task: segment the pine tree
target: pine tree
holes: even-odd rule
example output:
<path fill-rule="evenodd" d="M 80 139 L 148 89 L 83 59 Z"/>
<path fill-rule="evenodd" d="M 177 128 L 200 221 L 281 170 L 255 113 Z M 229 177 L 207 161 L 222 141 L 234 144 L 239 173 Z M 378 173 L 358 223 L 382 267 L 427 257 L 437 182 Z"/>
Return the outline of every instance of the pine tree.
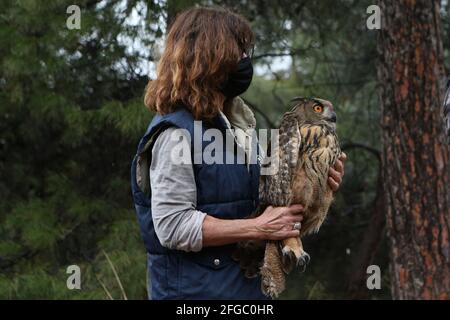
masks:
<path fill-rule="evenodd" d="M 384 24 L 379 37 L 380 62 L 378 67 L 382 110 L 383 146 L 383 167 L 385 196 L 387 203 L 387 227 L 390 243 L 392 288 L 394 299 L 448 299 L 450 290 L 449 244 L 448 237 L 450 229 L 450 166 L 448 160 L 448 151 L 444 136 L 441 113 L 441 81 L 443 77 L 443 50 L 441 37 L 440 12 L 440 1 L 421 0 L 413 2 L 407 1 L 381 1 L 382 13 Z"/>
<path fill-rule="evenodd" d="M 139 59 L 151 59 L 151 45 L 160 32 L 156 22 L 162 9 L 156 4 L 150 4 L 151 10 L 141 17 L 147 24 L 144 44 L 148 45 L 147 54 L 130 50 L 129 42 L 140 37 L 141 28 L 128 24 L 126 18 L 141 8 L 137 1 L 127 2 L 126 9 L 111 1 L 99 6 L 97 2 L 85 1 L 81 6 L 81 30 L 68 30 L 66 25 L 68 1 L 2 1 L 0 23 L 0 56 L 1 70 L 0 79 L 1 149 L 0 166 L 0 298 L 103 298 L 107 296 L 103 284 L 115 299 L 123 297 L 103 250 L 107 253 L 119 273 L 129 298 L 146 298 L 145 255 L 132 205 L 129 184 L 129 165 L 137 142 L 152 115 L 143 106 L 141 97 L 147 78 L 138 73 Z M 69 291 L 66 287 L 66 267 L 73 264 L 80 265 L 82 274 L 82 291 Z"/>

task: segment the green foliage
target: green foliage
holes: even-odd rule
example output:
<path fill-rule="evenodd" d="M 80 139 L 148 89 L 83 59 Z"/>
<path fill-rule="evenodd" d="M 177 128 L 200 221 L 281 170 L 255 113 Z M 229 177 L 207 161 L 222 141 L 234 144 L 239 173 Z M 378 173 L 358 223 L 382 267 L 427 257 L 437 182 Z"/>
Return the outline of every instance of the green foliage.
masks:
<path fill-rule="evenodd" d="M 65 26 L 69 1 L 40 2 L 36 1 L 7 1 L 1 3 L 0 30 L 0 88 L 0 126 L 1 130 L 0 149 L 0 298 L 45 298 L 49 299 L 92 298 L 102 299 L 106 297 L 102 282 L 115 298 L 119 298 L 116 281 L 102 251 L 108 252 L 127 293 L 128 298 L 141 299 L 146 297 L 145 263 L 146 258 L 130 197 L 129 182 L 129 166 L 136 144 L 152 115 L 143 107 L 141 97 L 146 81 L 144 76 L 135 73 L 139 57 L 150 58 L 153 33 L 144 41 L 149 47 L 147 54 L 138 54 L 116 39 L 125 34 L 131 39 L 136 38 L 141 30 L 125 24 L 124 20 L 138 4 L 131 1 L 124 15 L 118 14 L 119 8 L 112 1 L 100 6 L 88 1 L 78 2 L 82 9 L 82 30 L 68 30 Z M 72 264 L 80 265 L 82 273 L 82 291 L 69 291 L 66 286 L 66 267 Z M 148 13 L 145 19 L 154 18 L 158 12 Z M 154 22 L 147 27 L 154 28 Z"/>

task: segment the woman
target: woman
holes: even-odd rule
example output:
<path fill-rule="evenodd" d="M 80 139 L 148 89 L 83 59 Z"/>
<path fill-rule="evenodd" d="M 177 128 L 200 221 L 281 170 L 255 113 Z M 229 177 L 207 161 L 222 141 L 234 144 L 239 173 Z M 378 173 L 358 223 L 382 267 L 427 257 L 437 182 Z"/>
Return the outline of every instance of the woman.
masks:
<path fill-rule="evenodd" d="M 246 147 L 245 140 L 255 127 L 255 118 L 250 110 L 237 96 L 247 90 L 252 79 L 253 71 L 249 55 L 253 45 L 254 36 L 247 21 L 240 16 L 226 10 L 213 8 L 193 8 L 179 15 L 168 32 L 165 50 L 159 62 L 156 80 L 149 82 L 145 98 L 146 106 L 157 112 L 140 143 L 132 167 L 132 190 L 142 234 L 148 253 L 148 263 L 151 286 L 148 294 L 154 299 L 266 299 L 261 292 L 260 278 L 247 279 L 231 256 L 237 242 L 252 239 L 279 240 L 299 235 L 302 208 L 299 204 L 288 207 L 268 208 L 257 218 L 245 219 L 256 209 L 258 198 L 259 165 L 248 161 L 251 148 Z M 226 162 L 206 163 L 204 159 L 198 159 L 210 142 L 200 140 L 200 150 L 195 149 L 196 130 L 203 134 L 212 128 L 225 137 L 230 128 L 237 129 L 231 149 L 224 146 L 215 154 L 220 158 L 237 160 L 230 164 Z M 336 191 L 343 177 L 343 164 L 338 160 L 335 170 L 331 170 L 329 184 Z M 179 136 L 187 155 L 182 162 L 173 160 L 173 150 L 179 147 Z M 246 163 L 238 162 L 234 151 L 240 148 L 245 154 Z M 260 230 L 279 230 L 269 234 Z M 202 121 L 198 130 L 196 119 Z"/>

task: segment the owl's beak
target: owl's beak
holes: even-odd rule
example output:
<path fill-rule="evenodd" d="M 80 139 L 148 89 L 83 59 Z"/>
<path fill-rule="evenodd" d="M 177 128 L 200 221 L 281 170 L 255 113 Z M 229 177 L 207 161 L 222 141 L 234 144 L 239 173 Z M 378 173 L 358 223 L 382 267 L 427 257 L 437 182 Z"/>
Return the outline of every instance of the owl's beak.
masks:
<path fill-rule="evenodd" d="M 336 123 L 337 119 L 336 113 L 334 112 L 333 111 L 331 115 L 328 119 L 327 117 L 327 121 L 331 122 Z"/>

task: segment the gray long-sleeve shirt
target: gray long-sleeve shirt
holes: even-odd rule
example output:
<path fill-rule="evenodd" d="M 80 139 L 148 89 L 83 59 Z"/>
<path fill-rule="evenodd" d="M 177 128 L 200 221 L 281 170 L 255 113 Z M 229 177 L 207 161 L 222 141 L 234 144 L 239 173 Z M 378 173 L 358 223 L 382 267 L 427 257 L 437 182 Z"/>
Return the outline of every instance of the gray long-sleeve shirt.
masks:
<path fill-rule="evenodd" d="M 181 132 L 174 127 L 170 127 L 163 131 L 157 138 L 153 147 L 150 169 L 151 205 L 153 220 L 156 234 L 162 245 L 168 248 L 186 251 L 201 251 L 203 242 L 202 229 L 203 221 L 207 213 L 196 210 L 197 200 L 197 192 L 193 168 L 191 162 L 191 152 L 188 134 Z M 250 135 L 250 131 L 255 128 L 256 122 L 253 114 L 240 98 L 236 98 L 227 116 L 222 114 L 229 128 L 239 129 L 235 137 L 237 144 L 242 147 L 247 154 L 251 153 L 251 147 L 245 143 L 246 138 Z M 180 150 L 184 150 L 183 159 L 187 160 L 184 164 L 172 159 L 173 150 Z M 185 136 L 180 143 L 180 134 Z"/>
<path fill-rule="evenodd" d="M 171 135 L 175 133 L 176 128 L 172 127 L 162 132 L 156 140 L 152 150 L 152 157 L 150 169 L 151 201 L 151 207 L 155 231 L 162 245 L 170 249 L 175 249 L 187 251 L 200 251 L 202 248 L 202 226 L 206 213 L 196 210 L 197 193 L 192 164 L 186 163 L 179 164 L 171 160 L 171 154 L 175 147 L 179 148 L 179 141 L 173 140 Z M 190 146 L 187 139 L 183 139 L 180 143 L 187 143 L 182 149 L 190 151 Z M 190 158 L 190 153 L 182 156 Z M 182 134 L 179 130 L 176 134 Z"/>

